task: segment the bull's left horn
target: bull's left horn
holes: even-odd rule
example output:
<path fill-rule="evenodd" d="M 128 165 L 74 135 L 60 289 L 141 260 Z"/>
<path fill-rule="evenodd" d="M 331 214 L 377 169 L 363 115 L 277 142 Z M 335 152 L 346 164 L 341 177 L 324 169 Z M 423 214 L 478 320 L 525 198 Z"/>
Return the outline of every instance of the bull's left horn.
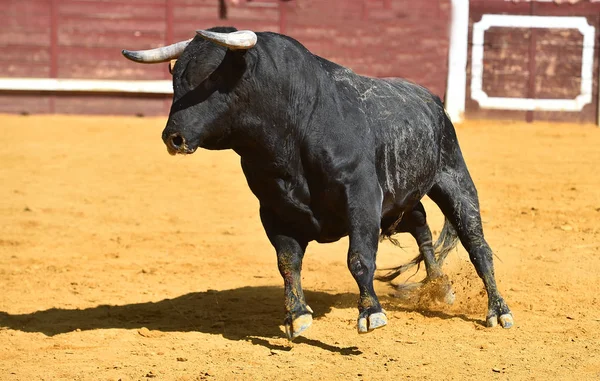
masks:
<path fill-rule="evenodd" d="M 196 33 L 206 39 L 233 50 L 246 50 L 252 48 L 257 42 L 257 37 L 254 32 L 247 30 L 225 33 L 214 32 L 205 30 L 197 30 Z"/>
<path fill-rule="evenodd" d="M 125 57 L 133 61 L 141 63 L 155 63 L 166 62 L 179 57 L 186 47 L 193 39 L 189 39 L 166 46 L 154 49 L 137 51 L 122 50 L 122 53 Z"/>

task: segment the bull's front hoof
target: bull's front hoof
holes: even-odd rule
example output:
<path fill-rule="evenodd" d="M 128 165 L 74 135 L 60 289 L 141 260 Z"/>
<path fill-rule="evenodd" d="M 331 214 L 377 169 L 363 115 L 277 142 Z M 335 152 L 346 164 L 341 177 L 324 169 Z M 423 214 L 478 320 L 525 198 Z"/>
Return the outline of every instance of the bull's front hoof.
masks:
<path fill-rule="evenodd" d="M 357 326 L 359 335 L 370 332 L 378 328 L 380 328 L 386 325 L 388 321 L 384 311 L 378 312 L 367 315 L 368 314 L 362 313 L 359 316 Z"/>
<path fill-rule="evenodd" d="M 297 337 L 303 332 L 311 326 L 312 322 L 312 314 L 303 314 L 292 320 L 285 319 L 287 320 L 284 324 L 287 337 L 290 341 L 295 339 Z"/>

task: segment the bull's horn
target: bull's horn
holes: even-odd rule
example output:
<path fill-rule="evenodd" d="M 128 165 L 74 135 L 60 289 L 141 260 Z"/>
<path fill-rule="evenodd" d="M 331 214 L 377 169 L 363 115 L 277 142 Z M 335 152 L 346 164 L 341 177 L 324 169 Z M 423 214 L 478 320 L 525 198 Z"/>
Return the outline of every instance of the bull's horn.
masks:
<path fill-rule="evenodd" d="M 189 43 L 192 39 L 181 41 L 164 47 L 147 50 L 135 51 L 123 50 L 122 53 L 125 57 L 133 61 L 141 63 L 155 63 L 166 62 L 179 57 Z"/>
<path fill-rule="evenodd" d="M 257 37 L 254 32 L 247 30 L 239 31 L 228 33 L 222 33 L 203 30 L 198 30 L 195 32 L 207 40 L 208 40 L 233 50 L 246 50 L 252 48 L 257 42 Z"/>

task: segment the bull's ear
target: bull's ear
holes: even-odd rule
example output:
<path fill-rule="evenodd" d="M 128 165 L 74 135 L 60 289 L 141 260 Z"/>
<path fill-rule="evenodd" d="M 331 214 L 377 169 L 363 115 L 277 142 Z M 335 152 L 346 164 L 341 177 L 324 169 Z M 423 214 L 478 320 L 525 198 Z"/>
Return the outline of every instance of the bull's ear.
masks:
<path fill-rule="evenodd" d="M 172 59 L 171 61 L 170 59 L 169 66 L 169 73 L 172 74 L 173 74 L 173 70 L 176 62 L 177 62 L 177 59 Z"/>
<path fill-rule="evenodd" d="M 249 30 L 245 30 L 228 33 L 222 33 L 203 30 L 197 30 L 196 33 L 205 39 L 226 47 L 232 50 L 246 50 L 251 48 L 257 44 L 257 37 L 255 33 Z"/>

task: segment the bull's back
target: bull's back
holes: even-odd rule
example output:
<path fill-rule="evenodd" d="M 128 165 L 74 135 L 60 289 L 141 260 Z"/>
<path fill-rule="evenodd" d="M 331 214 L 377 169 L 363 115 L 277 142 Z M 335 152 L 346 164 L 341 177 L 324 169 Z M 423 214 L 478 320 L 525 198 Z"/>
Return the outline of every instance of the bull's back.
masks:
<path fill-rule="evenodd" d="M 377 143 L 376 156 L 378 178 L 384 193 L 384 203 L 400 206 L 410 205 L 421 198 L 432 186 L 440 164 L 441 150 L 441 138 L 445 128 L 445 113 L 440 99 L 424 88 L 405 80 L 393 78 L 381 79 L 365 78 L 363 86 L 365 96 L 361 100 L 367 109 L 368 121 L 373 131 Z"/>

